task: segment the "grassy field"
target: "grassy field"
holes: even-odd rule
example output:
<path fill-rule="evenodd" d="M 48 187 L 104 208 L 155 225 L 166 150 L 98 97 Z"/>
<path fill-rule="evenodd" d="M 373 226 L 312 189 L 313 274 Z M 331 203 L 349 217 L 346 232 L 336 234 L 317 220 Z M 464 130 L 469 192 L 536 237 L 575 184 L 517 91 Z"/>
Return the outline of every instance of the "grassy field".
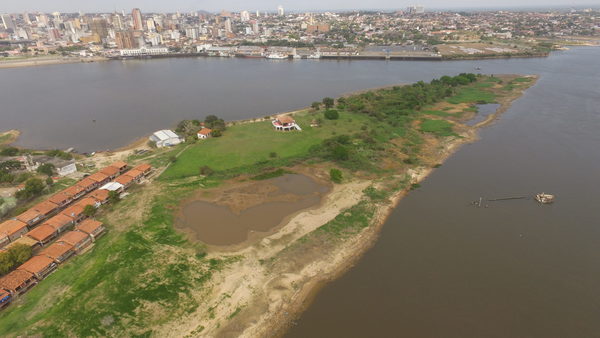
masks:
<path fill-rule="evenodd" d="M 495 95 L 492 93 L 483 89 L 486 87 L 477 86 L 477 84 L 474 86 L 469 86 L 462 88 L 460 88 L 457 94 L 447 99 L 447 102 L 454 104 L 467 103 L 493 103 L 495 100 Z"/>
<path fill-rule="evenodd" d="M 110 231 L 98 240 L 91 251 L 72 259 L 32 290 L 16 304 L 3 311 L 0 321 L 0 337 L 15 333 L 38 334 L 45 336 L 107 336 L 119 335 L 123 332 L 142 334 L 149 330 L 146 322 L 152 318 L 153 325 L 197 309 L 197 301 L 191 294 L 192 290 L 200 288 L 210 279 L 212 273 L 223 268 L 227 262 L 222 260 L 206 259 L 201 246 L 187 242 L 173 227 L 173 214 L 170 208 L 188 193 L 197 189 L 201 183 L 197 181 L 170 188 L 172 195 L 160 195 L 153 200 L 150 214 L 146 216 L 141 224 L 133 222 L 127 217 L 128 213 L 140 207 L 140 195 L 144 190 L 138 190 L 114 207 L 120 215 L 112 215 L 108 221 Z M 131 222 L 123 233 L 109 224 L 119 218 L 124 222 Z M 161 304 L 161 311 L 157 312 L 144 306 L 151 303 Z"/>
<path fill-rule="evenodd" d="M 280 159 L 299 157 L 307 155 L 310 147 L 320 143 L 325 139 L 337 135 L 355 133 L 360 131 L 361 126 L 371 123 L 366 115 L 346 112 L 341 112 L 339 120 L 324 120 L 322 112 L 318 111 L 314 113 L 303 112 L 295 116 L 296 121 L 301 127 L 303 131 L 283 132 L 276 132 L 269 120 L 256 123 L 240 124 L 229 127 L 221 137 L 204 140 L 198 142 L 187 149 L 180 157 L 163 175 L 162 179 L 175 179 L 198 175 L 200 166 L 208 166 L 214 170 L 219 171 L 251 165 L 258 162 L 273 160 L 270 153 L 276 153 L 276 157 Z M 311 120 L 319 118 L 323 120 L 320 126 L 314 128 L 310 126 Z"/>
<path fill-rule="evenodd" d="M 443 120 L 423 119 L 420 126 L 420 131 L 425 132 L 432 133 L 441 137 L 454 136 L 457 134 L 453 130 L 452 124 L 450 122 Z"/>

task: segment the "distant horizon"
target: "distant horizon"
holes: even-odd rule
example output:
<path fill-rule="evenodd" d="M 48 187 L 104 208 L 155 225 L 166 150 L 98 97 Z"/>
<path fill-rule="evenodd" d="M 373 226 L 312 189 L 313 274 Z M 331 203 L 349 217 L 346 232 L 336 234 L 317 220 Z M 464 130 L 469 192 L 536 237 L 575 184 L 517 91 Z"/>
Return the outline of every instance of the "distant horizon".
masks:
<path fill-rule="evenodd" d="M 491 11 L 505 10 L 512 11 L 545 11 L 554 10 L 585 9 L 590 8 L 600 10 L 600 5 L 587 3 L 575 4 L 533 5 L 497 5 L 475 6 L 462 5 L 450 6 L 428 6 L 416 1 L 399 7 L 366 7 L 344 8 L 287 8 L 283 6 L 287 13 L 318 12 L 341 12 L 364 11 L 375 11 L 390 12 L 403 10 L 410 6 L 417 5 L 425 7 L 426 12 L 453 11 L 464 11 L 468 12 Z M 179 6 L 184 8 L 158 9 L 153 6 L 143 7 L 145 6 L 136 6 L 129 7 L 99 8 L 94 10 L 81 8 L 79 9 L 70 8 L 68 9 L 63 6 L 57 6 L 57 8 L 50 8 L 45 5 L 38 9 L 24 6 L 20 9 L 10 9 L 0 8 L 0 13 L 20 13 L 27 12 L 34 13 L 38 12 L 47 13 L 58 12 L 67 14 L 76 13 L 109 13 L 125 11 L 129 12 L 134 8 L 140 8 L 142 12 L 151 13 L 202 12 L 217 13 L 223 10 L 227 11 L 238 12 L 245 10 L 253 13 L 257 11 L 272 13 L 276 12 L 278 6 L 265 8 L 254 8 L 235 5 L 230 8 L 226 8 L 216 9 L 211 6 L 205 6 L 208 8 L 190 8 L 187 6 Z M 22 5 L 22 1 L 18 4 L 13 4 L 16 6 Z"/>

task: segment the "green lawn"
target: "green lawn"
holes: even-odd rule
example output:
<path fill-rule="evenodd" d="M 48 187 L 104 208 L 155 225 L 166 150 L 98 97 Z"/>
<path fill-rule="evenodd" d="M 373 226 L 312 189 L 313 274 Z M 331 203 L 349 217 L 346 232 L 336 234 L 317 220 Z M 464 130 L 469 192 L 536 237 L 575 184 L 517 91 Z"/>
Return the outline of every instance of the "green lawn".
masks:
<path fill-rule="evenodd" d="M 443 120 L 423 119 L 420 128 L 421 131 L 435 134 L 435 135 L 443 137 L 456 135 L 453 130 L 452 125 L 450 122 Z"/>
<path fill-rule="evenodd" d="M 325 139 L 336 135 L 356 133 L 360 131 L 361 126 L 374 123 L 366 115 L 341 112 L 339 120 L 325 120 L 321 111 L 314 113 L 301 113 L 295 116 L 296 121 L 301 127 L 303 131 L 283 132 L 275 131 L 269 120 L 256 123 L 240 124 L 229 127 L 222 136 L 199 141 L 187 149 L 169 169 L 160 178 L 167 179 L 182 178 L 199 174 L 199 168 L 206 165 L 212 169 L 218 171 L 247 166 L 263 161 L 272 160 L 270 153 L 275 152 L 278 158 L 289 158 L 307 155 L 310 147 L 320 143 Z M 320 118 L 323 120 L 320 127 L 310 128 L 310 121 Z"/>
<path fill-rule="evenodd" d="M 453 96 L 447 99 L 447 102 L 454 104 L 467 103 L 493 103 L 495 100 L 495 95 L 489 91 L 483 90 L 479 88 L 467 86 L 459 89 L 457 93 Z"/>

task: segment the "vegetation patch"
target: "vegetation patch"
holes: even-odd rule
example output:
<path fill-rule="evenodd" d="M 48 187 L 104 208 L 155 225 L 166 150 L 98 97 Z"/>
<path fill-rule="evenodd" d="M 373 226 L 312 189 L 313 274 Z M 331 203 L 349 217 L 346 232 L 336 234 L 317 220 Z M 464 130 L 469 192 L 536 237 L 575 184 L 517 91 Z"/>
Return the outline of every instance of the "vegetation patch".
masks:
<path fill-rule="evenodd" d="M 453 130 L 453 126 L 450 122 L 443 120 L 423 119 L 420 125 L 420 130 L 423 132 L 431 133 L 441 137 L 454 136 L 458 136 Z"/>
<path fill-rule="evenodd" d="M 255 180 L 264 180 L 278 177 L 282 176 L 286 174 L 292 174 L 293 172 L 285 169 L 279 168 L 279 169 L 254 176 L 250 179 Z"/>

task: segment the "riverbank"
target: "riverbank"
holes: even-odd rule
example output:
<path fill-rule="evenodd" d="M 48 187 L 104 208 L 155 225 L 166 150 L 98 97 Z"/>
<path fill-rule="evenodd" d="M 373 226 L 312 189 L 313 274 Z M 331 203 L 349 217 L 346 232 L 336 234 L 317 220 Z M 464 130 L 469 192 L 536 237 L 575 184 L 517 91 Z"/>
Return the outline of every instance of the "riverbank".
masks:
<path fill-rule="evenodd" d="M 61 64 L 84 63 L 88 63 L 106 61 L 110 59 L 102 57 L 35 57 L 30 57 L 32 58 L 12 59 L 0 59 L 0 69 L 7 68 L 11 68 L 30 67 L 35 66 L 54 65 Z"/>
<path fill-rule="evenodd" d="M 306 304 L 316 287 L 343 272 L 372 245 L 386 217 L 402 197 L 437 167 L 462 144 L 476 140 L 477 128 L 490 123 L 527 88 L 535 83 L 535 77 L 508 76 L 476 77 L 462 85 L 430 87 L 452 89 L 453 95 L 437 98 L 420 109 L 396 115 L 401 103 L 393 100 L 409 92 L 405 87 L 394 87 L 347 97 L 335 105 L 341 114 L 337 120 L 322 119 L 318 127 L 310 127 L 310 121 L 322 118 L 323 111 L 307 110 L 294 113 L 294 119 L 303 126 L 302 132 L 277 133 L 267 119 L 229 125 L 222 137 L 183 144 L 171 149 L 153 150 L 144 154 L 124 153 L 102 156 L 105 161 L 116 159 L 117 154 L 130 163 L 149 162 L 164 174 L 130 193 L 121 203 L 99 216 L 111 229 L 85 259 L 78 259 L 60 269 L 10 308 L 0 320 L 0 335 L 14 335 L 52 332 L 75 335 L 151 334 L 157 336 L 268 336 L 283 329 Z M 344 183 L 334 185 L 321 204 L 293 215 L 264 238 L 233 248 L 208 247 L 203 243 L 187 241 L 174 227 L 175 217 L 182 202 L 195 194 L 209 193 L 215 187 L 227 188 L 266 172 L 270 173 L 275 168 L 283 168 L 324 181 L 330 181 L 330 169 L 337 168 L 343 172 Z M 481 101 L 497 101 L 502 107 L 480 124 L 470 128 L 464 124 L 474 113 L 474 105 Z M 199 167 L 210 166 L 215 174 L 200 176 Z M 49 298 L 60 290 L 61 302 L 54 303 Z M 377 115 L 390 106 L 396 108 L 387 116 Z M 236 201 L 235 191 L 228 195 Z"/>
<path fill-rule="evenodd" d="M 14 130 L 3 131 L 5 132 L 0 132 L 0 146 L 7 145 L 15 142 L 21 134 L 19 130 L 16 130 L 12 129 Z"/>
<path fill-rule="evenodd" d="M 354 265 L 360 258 L 376 241 L 380 231 L 387 218 L 404 196 L 409 192 L 411 188 L 405 188 L 391 195 L 388 202 L 379 203 L 369 226 L 348 240 L 333 248 L 320 241 L 313 245 L 303 243 L 305 249 L 295 248 L 295 252 L 288 252 L 278 259 L 302 260 L 299 256 L 315 250 L 321 254 L 313 255 L 302 268 L 273 270 L 268 273 L 271 279 L 256 279 L 256 289 L 260 285 L 265 285 L 259 294 L 254 288 L 254 301 L 249 301 L 243 312 L 263 313 L 259 317 L 251 315 L 234 320 L 226 327 L 207 334 L 207 336 L 242 337 L 253 337 L 282 336 L 295 319 L 311 302 L 320 288 L 328 282 L 337 278 Z M 463 145 L 477 140 L 477 130 L 492 123 L 509 108 L 512 102 L 522 95 L 524 89 L 498 99 L 499 106 L 495 113 L 473 127 L 463 129 L 459 137 L 444 141 L 427 155 L 429 163 L 441 164 Z M 344 192 L 343 196 L 352 196 L 355 200 L 341 202 L 336 196 L 323 206 L 322 212 L 335 214 L 365 198 L 364 189 L 373 184 L 381 189 L 383 182 L 368 180 L 357 180 L 348 185 L 356 188 Z M 437 166 L 424 166 L 408 170 L 397 175 L 407 175 L 412 186 L 422 182 Z M 307 217 L 300 215 L 295 224 L 304 224 L 306 232 L 300 232 L 300 238 L 326 224 L 322 219 L 315 224 Z M 537 77 L 531 77 L 531 86 L 535 83 Z M 272 299 L 271 294 L 278 294 L 277 299 Z M 231 281 L 224 281 L 226 285 L 235 284 Z M 278 279 L 279 274 L 286 277 Z M 256 258 L 265 259 L 263 255 Z M 235 292 L 228 288 L 227 292 Z M 264 298 L 270 300 L 265 303 Z M 282 228 L 289 227 L 290 223 Z"/>

